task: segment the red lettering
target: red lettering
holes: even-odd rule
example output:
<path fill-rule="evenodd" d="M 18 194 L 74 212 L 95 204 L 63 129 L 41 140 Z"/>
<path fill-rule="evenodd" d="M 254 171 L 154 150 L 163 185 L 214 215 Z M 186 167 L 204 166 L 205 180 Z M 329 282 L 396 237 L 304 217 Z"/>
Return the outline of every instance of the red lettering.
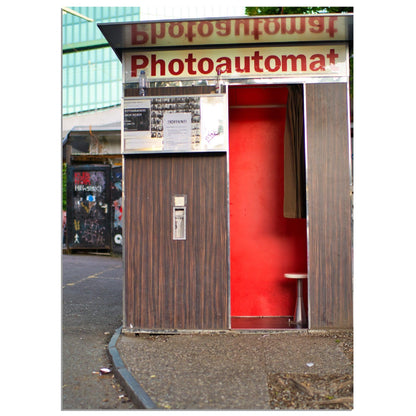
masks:
<path fill-rule="evenodd" d="M 336 27 L 338 16 L 318 16 L 314 15 L 309 17 L 277 17 L 246 19 L 190 21 L 160 22 L 148 24 L 139 24 L 131 26 L 131 46 L 142 45 L 150 43 L 154 45 L 166 37 L 166 40 L 182 38 L 186 42 L 192 45 L 194 38 L 207 38 L 215 35 L 221 37 L 226 37 L 232 35 L 236 37 L 242 36 L 251 37 L 252 41 L 258 40 L 264 35 L 273 36 L 279 34 L 285 35 L 304 34 L 306 30 L 313 34 L 328 32 L 328 37 L 333 38 L 338 31 Z"/>
<path fill-rule="evenodd" d="M 260 55 L 259 51 L 256 51 L 252 57 L 251 57 L 254 62 L 254 68 L 256 72 L 263 72 L 263 70 L 264 69 L 260 68 L 260 62 L 263 58 L 264 57 Z"/>
<path fill-rule="evenodd" d="M 310 70 L 313 71 L 325 71 L 325 56 L 321 54 L 315 54 L 311 56 L 311 59 L 316 59 L 316 61 L 310 63 Z"/>
<path fill-rule="evenodd" d="M 269 55 L 265 60 L 265 69 L 270 72 L 276 72 L 280 69 L 281 65 L 281 61 L 280 60 L 277 56 L 273 55 Z M 271 61 L 274 60 L 274 65 L 272 68 Z"/>
<path fill-rule="evenodd" d="M 184 70 L 184 63 L 179 59 L 174 59 L 170 61 L 168 65 L 169 72 L 173 75 L 180 75 Z M 178 69 L 175 70 L 175 64 L 177 64 Z"/>
<path fill-rule="evenodd" d="M 151 57 L 151 76 L 157 76 L 156 65 L 159 65 L 160 67 L 160 76 L 165 76 L 166 72 L 165 63 L 166 62 L 162 59 L 157 60 L 155 54 L 152 54 Z"/>
<path fill-rule="evenodd" d="M 151 28 L 151 42 L 152 44 L 156 44 L 157 42 L 157 38 L 161 38 L 165 37 L 165 24 L 164 22 L 161 22 L 157 23 L 152 23 Z M 158 25 L 160 29 L 158 33 L 157 29 Z"/>
<path fill-rule="evenodd" d="M 269 72 L 267 73 L 286 72 L 299 72 L 338 71 L 339 58 L 340 54 L 335 47 L 327 49 L 324 53 L 306 54 L 299 54 L 275 55 L 273 50 L 270 54 L 266 54 L 266 49 L 252 50 L 246 56 L 242 55 L 237 56 L 232 52 L 230 52 L 232 56 L 219 56 L 219 52 L 214 52 L 214 57 L 208 53 L 207 56 L 198 57 L 191 52 L 177 52 L 178 58 L 168 59 L 159 58 L 157 53 L 146 55 L 131 55 L 131 78 L 137 78 L 140 69 L 147 69 L 152 77 L 178 76 L 182 74 L 191 76 L 206 75 L 213 75 L 217 73 L 228 74 L 244 73 L 251 74 Z M 241 48 L 241 53 L 245 50 Z M 166 52 L 161 52 L 162 56 Z M 223 53 L 227 54 L 226 50 Z"/>
<path fill-rule="evenodd" d="M 217 35 L 222 36 L 229 36 L 231 32 L 231 21 L 227 20 L 225 21 L 217 21 L 215 26 L 216 26 L 217 31 Z"/>
<path fill-rule="evenodd" d="M 259 34 L 260 36 L 263 32 L 259 30 L 259 25 L 264 22 L 263 21 L 262 19 L 255 19 L 254 22 L 254 28 L 251 34 L 255 36 L 254 37 L 257 41 L 259 38 Z"/>
<path fill-rule="evenodd" d="M 146 32 L 137 30 L 137 25 L 132 25 L 131 34 L 131 41 L 132 45 L 144 44 L 145 43 L 148 41 L 148 35 Z"/>
<path fill-rule="evenodd" d="M 236 20 L 235 23 L 235 33 L 238 37 L 240 34 L 240 26 L 243 25 L 244 31 L 244 35 L 249 35 L 250 23 L 251 20 L 246 20 L 240 19 L 242 20 Z"/>
<path fill-rule="evenodd" d="M 74 184 L 77 185 L 91 185 L 90 174 L 89 172 L 74 172 Z"/>
<path fill-rule="evenodd" d="M 189 22 L 188 23 L 187 30 L 187 34 L 186 36 L 189 42 L 192 42 L 193 37 L 197 36 L 196 35 L 193 31 L 193 26 L 197 24 L 195 23 L 197 22 L 191 21 Z"/>
<path fill-rule="evenodd" d="M 335 58 L 338 58 L 339 56 L 340 55 L 336 54 L 334 49 L 330 49 L 330 53 L 328 54 L 327 55 L 328 59 L 329 57 L 330 64 L 335 64 L 336 62 L 335 63 Z"/>
<path fill-rule="evenodd" d="M 214 68 L 214 64 L 212 60 L 209 58 L 202 58 L 198 63 L 198 69 L 200 73 L 204 74 L 208 74 L 212 72 Z M 208 64 L 208 68 L 206 69 L 204 68 L 204 64 L 206 63 Z"/>
<path fill-rule="evenodd" d="M 338 30 L 334 28 L 334 24 L 336 20 L 337 21 L 338 18 L 335 16 L 330 16 L 329 19 L 329 26 L 327 30 L 325 31 L 328 32 L 330 35 L 330 37 L 334 37 L 334 33 L 338 31 Z"/>
<path fill-rule="evenodd" d="M 324 17 L 310 17 L 308 22 L 309 22 L 310 27 L 311 26 L 309 30 L 313 33 L 321 33 L 324 29 L 325 24 L 324 21 Z"/>
<path fill-rule="evenodd" d="M 291 55 L 283 55 L 282 58 L 282 71 L 284 72 L 288 71 L 287 64 L 289 60 L 291 61 L 291 65 L 292 71 L 297 71 L 297 60 L 300 59 L 301 63 L 301 71 L 306 71 L 306 56 L 302 54 L 297 56 Z"/>
<path fill-rule="evenodd" d="M 131 58 L 131 77 L 137 77 L 137 70 L 146 68 L 148 64 L 148 58 L 144 55 L 132 55 Z"/>
<path fill-rule="evenodd" d="M 283 18 L 282 21 L 281 29 L 281 33 L 284 34 L 289 33 L 287 34 L 300 33 L 304 33 L 305 31 L 305 18 L 303 17 L 295 18 L 297 17 L 292 17 L 290 18 Z M 290 22 L 290 29 L 287 28 L 287 24 L 289 20 Z M 300 20 L 300 28 L 295 27 Z"/>
<path fill-rule="evenodd" d="M 197 73 L 194 68 L 193 65 L 196 61 L 196 59 L 194 58 L 192 53 L 191 53 L 187 55 L 189 56 L 185 59 L 185 61 L 188 65 L 188 73 L 192 75 L 194 75 Z"/>
<path fill-rule="evenodd" d="M 169 27 L 168 31 L 170 36 L 174 38 L 177 38 L 183 36 L 184 30 L 184 28 L 181 22 L 174 22 L 169 25 Z M 174 29 L 178 28 L 177 29 L 177 30 Z"/>
<path fill-rule="evenodd" d="M 210 36 L 213 32 L 213 26 L 211 22 L 209 21 L 203 21 L 198 24 L 198 32 L 201 36 L 206 37 Z M 203 28 L 206 27 L 206 29 Z"/>
<path fill-rule="evenodd" d="M 275 18 L 273 19 L 266 19 L 264 28 L 265 32 L 266 33 L 270 35 L 276 34 L 279 32 L 280 28 L 279 19 Z"/>
<path fill-rule="evenodd" d="M 241 57 L 237 56 L 235 59 L 235 68 L 236 72 L 242 73 L 246 72 L 250 72 L 250 57 L 246 56 L 244 58 L 244 68 L 241 68 Z"/>
<path fill-rule="evenodd" d="M 216 66 L 216 72 L 220 71 L 220 73 L 232 73 L 232 62 L 230 58 L 226 57 L 221 57 L 216 60 L 217 64 L 221 64 Z M 225 63 L 220 63 L 223 62 Z"/>

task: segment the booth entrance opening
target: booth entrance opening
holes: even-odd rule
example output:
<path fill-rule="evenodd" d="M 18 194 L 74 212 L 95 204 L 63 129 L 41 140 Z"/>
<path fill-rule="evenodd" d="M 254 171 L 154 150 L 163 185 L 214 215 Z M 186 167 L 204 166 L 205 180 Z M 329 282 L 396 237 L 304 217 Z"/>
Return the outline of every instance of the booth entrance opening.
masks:
<path fill-rule="evenodd" d="M 290 272 L 305 272 L 307 268 L 307 233 L 306 218 L 285 218 L 283 212 L 284 182 L 284 135 L 286 120 L 286 107 L 288 95 L 288 85 L 257 85 L 255 86 L 229 86 L 229 176 L 230 210 L 230 289 L 231 327 L 251 329 L 260 328 L 280 328 L 288 326 L 289 317 L 293 315 L 296 299 L 296 283 L 284 278 L 284 274 Z"/>

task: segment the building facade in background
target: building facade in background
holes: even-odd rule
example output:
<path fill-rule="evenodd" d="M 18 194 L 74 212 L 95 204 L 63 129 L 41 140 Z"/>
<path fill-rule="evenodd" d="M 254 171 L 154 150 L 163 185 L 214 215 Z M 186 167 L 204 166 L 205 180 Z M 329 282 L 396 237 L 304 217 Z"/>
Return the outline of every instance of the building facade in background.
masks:
<path fill-rule="evenodd" d="M 121 104 L 121 89 L 122 77 L 121 64 L 113 52 L 97 26 L 97 23 L 112 22 L 123 22 L 145 20 L 158 20 L 163 19 L 244 15 L 244 7 L 240 6 L 222 7 L 201 7 L 71 7 L 72 10 L 94 20 L 88 21 L 78 16 L 63 12 L 62 17 L 62 114 L 65 116 L 83 112 L 107 108 Z"/>
<path fill-rule="evenodd" d="M 140 20 L 140 8 L 136 7 L 74 7 L 70 9 L 94 20 L 88 21 L 80 17 L 64 12 L 62 18 L 62 114 L 65 115 L 111 107 L 121 103 L 121 86 L 122 76 L 120 63 L 97 27 L 97 23 L 106 22 L 116 22 Z"/>

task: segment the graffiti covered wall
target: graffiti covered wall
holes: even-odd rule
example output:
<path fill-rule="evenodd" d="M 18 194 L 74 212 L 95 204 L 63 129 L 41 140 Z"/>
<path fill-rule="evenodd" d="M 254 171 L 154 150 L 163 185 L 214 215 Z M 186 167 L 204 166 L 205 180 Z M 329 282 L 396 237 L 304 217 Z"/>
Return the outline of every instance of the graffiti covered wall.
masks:
<path fill-rule="evenodd" d="M 111 190 L 112 212 L 112 250 L 121 253 L 122 249 L 122 240 L 123 242 L 122 234 L 123 220 L 122 197 L 122 170 L 121 166 L 119 167 L 113 167 L 111 174 Z"/>
<path fill-rule="evenodd" d="M 68 183 L 67 228 L 68 236 L 67 243 L 69 248 L 110 248 L 110 214 L 111 210 L 110 201 L 110 167 L 105 165 L 86 165 L 84 166 L 73 166 L 69 167 L 68 176 Z"/>

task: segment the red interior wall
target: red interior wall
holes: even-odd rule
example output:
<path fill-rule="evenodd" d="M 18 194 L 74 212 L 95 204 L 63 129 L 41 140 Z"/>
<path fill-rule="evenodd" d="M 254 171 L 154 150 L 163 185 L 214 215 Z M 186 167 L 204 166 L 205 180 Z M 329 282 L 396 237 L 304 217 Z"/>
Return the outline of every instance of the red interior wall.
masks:
<path fill-rule="evenodd" d="M 306 219 L 288 219 L 283 217 L 283 194 L 284 132 L 288 89 L 284 87 L 268 86 L 239 86 L 230 88 L 229 133 L 230 238 L 231 286 L 231 316 L 285 316 L 293 314 L 296 300 L 296 282 L 284 277 L 285 272 L 306 272 L 307 264 Z"/>

